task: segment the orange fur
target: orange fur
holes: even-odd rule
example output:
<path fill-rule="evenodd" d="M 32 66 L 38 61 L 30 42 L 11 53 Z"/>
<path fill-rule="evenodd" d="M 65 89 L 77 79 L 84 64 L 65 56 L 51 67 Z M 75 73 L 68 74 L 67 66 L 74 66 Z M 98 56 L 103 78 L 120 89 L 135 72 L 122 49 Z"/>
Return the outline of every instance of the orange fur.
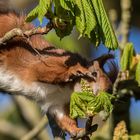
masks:
<path fill-rule="evenodd" d="M 66 66 L 65 63 L 70 56 L 69 55 L 60 57 L 55 56 L 51 56 L 47 57 L 47 55 L 42 55 L 42 57 L 38 56 L 34 51 L 32 48 L 39 49 L 41 50 L 50 46 L 49 44 L 42 36 L 38 35 L 35 35 L 30 38 L 30 42 L 29 42 L 23 38 L 16 38 L 8 42 L 6 45 L 2 45 L 0 51 L 1 65 L 3 61 L 4 66 L 6 64 L 8 68 L 14 72 L 19 75 L 25 75 L 23 80 L 33 81 L 31 80 L 36 80 L 51 83 L 57 83 L 62 82 L 68 79 L 72 74 L 76 74 L 76 71 L 86 72 L 87 70 L 79 64 L 75 65 L 71 67 Z M 23 17 L 19 17 L 14 13 L 9 13 L 4 15 L 0 15 L 0 29 L 1 29 L 0 33 L 0 37 L 1 37 L 7 32 L 14 28 L 20 28 L 23 30 L 28 30 L 33 28 L 32 24 L 23 23 L 24 19 Z M 56 49 L 55 51 L 61 54 L 61 53 L 66 52 L 59 49 L 58 50 Z M 8 21 L 7 25 L 4 21 Z M 25 78 L 27 77 L 28 79 Z"/>
<path fill-rule="evenodd" d="M 80 133 L 85 129 L 78 128 L 74 120 L 70 119 L 64 108 L 66 104 L 69 104 L 70 100 L 70 96 L 74 89 L 75 83 L 79 82 L 80 78 L 85 78 L 90 84 L 97 93 L 99 89 L 100 90 L 108 90 L 111 85 L 109 78 L 104 73 L 101 69 L 97 61 L 91 65 L 91 62 L 81 57 L 80 55 L 66 51 L 61 49 L 57 49 L 51 46 L 42 36 L 38 35 L 34 35 L 28 39 L 29 41 L 22 37 L 17 37 L 0 46 L 0 76 L 4 79 L 4 83 L 1 79 L 0 84 L 1 89 L 6 91 L 15 93 L 20 95 L 24 95 L 31 98 L 35 99 L 41 106 L 45 110 L 45 114 L 50 108 L 51 112 L 51 116 L 55 115 L 56 120 L 57 120 L 60 127 L 72 134 L 79 135 L 76 133 Z M 23 30 L 29 30 L 33 28 L 33 25 L 31 24 L 24 23 L 24 17 L 19 16 L 13 12 L 8 12 L 0 14 L 0 37 L 3 37 L 5 33 L 9 31 L 14 28 L 20 28 Z M 39 56 L 34 49 L 36 49 L 40 54 Z M 91 75 L 96 72 L 97 76 Z M 4 76 L 7 78 L 6 80 L 2 77 Z M 61 85 L 65 83 L 65 86 L 59 86 Z"/>

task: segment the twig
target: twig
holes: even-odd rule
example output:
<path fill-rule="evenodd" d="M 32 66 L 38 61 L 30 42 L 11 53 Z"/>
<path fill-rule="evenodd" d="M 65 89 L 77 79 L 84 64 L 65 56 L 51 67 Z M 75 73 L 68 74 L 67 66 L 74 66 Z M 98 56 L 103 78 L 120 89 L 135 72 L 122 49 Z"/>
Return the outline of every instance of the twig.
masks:
<path fill-rule="evenodd" d="M 16 125 L 6 120 L 1 119 L 0 122 L 0 133 L 3 134 L 14 137 L 14 138 L 19 139 L 20 139 L 20 137 L 27 133 L 28 130 L 24 127 L 22 126 Z"/>
<path fill-rule="evenodd" d="M 93 116 L 91 117 L 89 117 L 86 122 L 86 129 L 87 131 L 90 130 L 91 125 L 92 127 Z"/>
<path fill-rule="evenodd" d="M 119 29 L 119 30 L 121 34 L 122 39 L 120 43 L 119 50 L 120 48 L 120 55 L 121 53 L 120 57 L 122 55 L 124 47 L 126 46 L 126 44 L 128 41 L 130 27 L 131 13 L 131 0 L 121 0 L 122 15 L 121 19 L 121 23 Z M 113 116 L 112 130 L 113 130 L 117 123 L 121 121 L 122 120 L 124 120 L 126 124 L 128 132 L 130 132 L 130 118 L 129 114 L 130 102 L 130 98 L 128 97 L 126 97 L 122 99 L 125 99 L 125 104 L 121 103 L 118 103 L 114 105 L 114 109 L 112 114 Z M 118 89 L 119 83 L 124 77 L 125 74 L 127 77 L 127 73 L 124 72 L 124 76 L 122 72 L 121 71 L 118 75 L 118 76 L 114 84 L 113 90 L 113 94 L 116 95 L 118 95 Z"/>
<path fill-rule="evenodd" d="M 21 119 L 22 119 L 22 121 L 24 124 L 28 129 L 28 131 L 29 131 L 36 126 L 41 119 L 42 117 L 42 115 L 41 115 L 39 110 L 36 105 L 31 102 L 32 101 L 27 100 L 23 97 L 17 96 L 13 96 L 13 100 L 16 106 L 18 113 L 19 114 Z M 45 129 L 37 136 L 35 137 L 42 140 L 44 140 L 49 139 L 49 135 Z"/>
<path fill-rule="evenodd" d="M 117 26 L 118 14 L 116 9 L 110 9 L 109 12 L 109 17 L 112 24 L 114 30 L 116 31 L 117 30 Z"/>
<path fill-rule="evenodd" d="M 113 95 L 116 95 L 118 91 L 118 86 L 121 81 L 128 80 L 129 75 L 129 71 L 123 71 L 125 72 L 120 71 L 119 72 L 116 79 L 114 84 L 113 87 Z"/>
<path fill-rule="evenodd" d="M 0 37 L 0 45 L 2 45 L 6 43 L 8 41 L 18 36 L 20 37 L 24 37 L 28 38 L 32 36 L 32 35 L 41 34 L 39 35 L 47 34 L 53 27 L 53 25 L 50 21 L 46 26 L 41 28 L 42 27 L 34 28 L 32 29 L 27 31 L 23 31 L 19 28 L 15 28 L 6 33 L 1 39 Z"/>
<path fill-rule="evenodd" d="M 121 0 L 122 16 L 121 21 L 120 28 L 119 28 L 121 33 L 122 39 L 120 43 L 120 53 L 122 56 L 123 50 L 125 46 L 128 41 L 130 25 L 131 15 L 131 0 Z M 128 97 L 126 103 L 122 105 L 123 104 L 116 104 L 114 108 L 113 115 L 113 127 L 115 127 L 116 123 L 117 123 L 121 120 L 125 120 L 127 127 L 128 131 L 130 131 L 130 121 L 129 114 L 130 100 Z M 118 76 L 114 84 L 113 90 L 113 94 L 116 95 L 118 91 L 118 86 L 120 81 L 124 78 L 123 76 L 126 75 L 127 77 L 127 73 L 124 73 L 124 75 L 123 74 L 121 71 L 118 75 Z M 122 113 L 123 111 L 123 115 Z M 121 116 L 120 114 L 121 112 Z"/>
<path fill-rule="evenodd" d="M 129 33 L 130 26 L 131 16 L 131 0 L 121 0 L 121 4 L 122 12 L 121 20 L 120 29 L 122 30 L 120 30 L 122 37 L 121 44 L 120 45 L 120 49 L 123 50 L 125 46 L 125 45 L 128 41 Z"/>
<path fill-rule="evenodd" d="M 35 28 L 31 30 L 27 31 L 24 32 L 24 35 L 29 37 L 30 36 L 37 34 L 42 34 L 40 35 L 47 34 L 53 27 L 53 25 L 50 21 L 45 27 L 41 27 Z"/>
<path fill-rule="evenodd" d="M 46 115 L 45 117 L 43 117 L 41 121 L 40 121 L 38 125 L 37 125 L 28 133 L 24 136 L 22 136 L 24 137 L 20 139 L 23 140 L 30 140 L 36 137 L 45 127 L 48 122 Z"/>
<path fill-rule="evenodd" d="M 87 119 L 85 129 L 86 127 L 86 131 L 89 131 L 92 125 L 93 117 L 94 116 L 90 117 Z M 81 138 L 83 140 L 90 140 L 89 136 L 83 136 L 85 137 Z"/>

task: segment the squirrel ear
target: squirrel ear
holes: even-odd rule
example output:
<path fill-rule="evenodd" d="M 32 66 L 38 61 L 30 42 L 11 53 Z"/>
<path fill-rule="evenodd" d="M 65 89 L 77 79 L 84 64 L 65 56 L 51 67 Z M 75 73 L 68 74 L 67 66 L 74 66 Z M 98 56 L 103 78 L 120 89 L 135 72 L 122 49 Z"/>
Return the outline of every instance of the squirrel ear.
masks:
<path fill-rule="evenodd" d="M 92 66 L 94 64 L 95 66 L 95 61 L 98 61 L 100 67 L 102 68 L 108 59 L 114 59 L 114 55 L 112 54 L 107 54 L 103 55 L 91 61 Z"/>

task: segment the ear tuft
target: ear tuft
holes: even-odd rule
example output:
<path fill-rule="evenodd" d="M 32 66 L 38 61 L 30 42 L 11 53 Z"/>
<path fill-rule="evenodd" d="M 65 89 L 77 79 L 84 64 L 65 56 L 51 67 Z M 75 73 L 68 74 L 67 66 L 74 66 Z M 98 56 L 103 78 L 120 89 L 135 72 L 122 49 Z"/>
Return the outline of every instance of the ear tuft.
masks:
<path fill-rule="evenodd" d="M 92 65 L 96 62 L 94 61 L 98 61 L 100 68 L 104 68 L 103 67 L 107 60 L 112 59 L 114 59 L 115 58 L 113 54 L 105 54 L 91 61 L 90 64 Z"/>
<path fill-rule="evenodd" d="M 112 60 L 111 62 L 110 60 L 107 64 L 109 69 L 108 73 L 107 71 L 106 73 L 110 79 L 112 83 L 114 83 L 117 77 L 119 71 L 119 67 L 117 63 L 116 62 Z"/>

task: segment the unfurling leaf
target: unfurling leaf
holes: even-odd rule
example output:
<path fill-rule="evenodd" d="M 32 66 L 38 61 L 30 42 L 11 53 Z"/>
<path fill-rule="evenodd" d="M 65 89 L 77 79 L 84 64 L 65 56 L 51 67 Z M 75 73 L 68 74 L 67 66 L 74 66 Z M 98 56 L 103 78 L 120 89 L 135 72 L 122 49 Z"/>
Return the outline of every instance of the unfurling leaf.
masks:
<path fill-rule="evenodd" d="M 71 97 L 72 101 L 71 99 L 70 106 L 70 114 L 71 118 L 75 118 L 80 117 L 80 118 L 85 117 L 85 113 L 84 113 L 86 109 L 86 106 L 83 102 L 78 96 L 78 93 L 74 92 Z"/>
<path fill-rule="evenodd" d="M 76 5 L 76 13 L 75 11 L 76 17 L 76 26 L 78 30 L 79 31 L 81 36 L 88 36 L 88 38 L 91 38 L 91 31 L 95 28 L 97 24 L 95 14 L 93 9 L 92 4 L 90 0 L 77 0 L 75 1 Z"/>
<path fill-rule="evenodd" d="M 138 63 L 140 60 L 140 55 L 139 54 L 135 54 L 137 55 L 133 56 L 131 67 L 131 70 L 134 71 L 136 70 L 136 67 Z"/>
<path fill-rule="evenodd" d="M 91 111 L 93 115 L 98 113 L 103 110 L 107 112 L 107 113 L 111 113 L 113 108 L 113 107 L 111 103 L 111 98 L 112 100 L 113 96 L 105 92 L 101 91 L 102 92 L 99 92 L 97 96 L 95 96 L 94 100 L 90 101 L 87 106 L 88 112 L 90 109 L 90 113 Z"/>
<path fill-rule="evenodd" d="M 135 73 L 136 80 L 138 83 L 140 87 L 140 61 L 139 61 L 136 68 L 136 75 Z"/>
<path fill-rule="evenodd" d="M 113 107 L 111 103 L 113 96 L 108 93 L 104 92 L 105 91 L 100 91 L 96 97 L 93 93 L 93 91 L 91 94 L 91 90 L 87 84 L 82 80 L 81 84 L 82 88 L 82 91 L 80 92 L 74 92 L 71 97 L 70 104 L 70 114 L 71 118 L 84 118 L 86 117 L 95 115 L 101 111 L 105 111 L 108 115 L 109 114 L 112 112 Z"/>
<path fill-rule="evenodd" d="M 129 70 L 130 70 L 132 63 L 132 61 L 134 53 L 134 48 L 132 43 L 127 43 L 123 51 L 123 54 L 122 55 L 120 65 L 121 63 L 121 69 L 122 71 Z"/>

